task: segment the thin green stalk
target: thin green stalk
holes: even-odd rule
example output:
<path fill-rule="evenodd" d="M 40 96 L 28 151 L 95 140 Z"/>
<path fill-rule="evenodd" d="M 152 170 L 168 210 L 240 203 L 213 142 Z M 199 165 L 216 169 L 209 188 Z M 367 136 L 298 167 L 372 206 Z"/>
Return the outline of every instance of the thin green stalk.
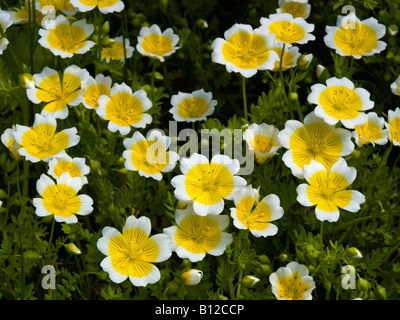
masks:
<path fill-rule="evenodd" d="M 55 219 L 53 219 L 51 228 L 49 240 L 48 244 L 47 253 L 47 255 L 50 249 L 53 237 L 55 225 Z"/>
<path fill-rule="evenodd" d="M 243 101 L 244 113 L 244 117 L 247 122 L 248 120 L 247 105 L 246 88 L 246 82 L 245 84 L 246 78 L 242 76 L 242 89 Z"/>
<path fill-rule="evenodd" d="M 155 104 L 155 76 L 156 64 L 156 60 L 153 60 L 152 63 L 152 67 L 151 84 L 151 99 L 154 106 Z"/>
<path fill-rule="evenodd" d="M 283 94 L 291 119 L 294 119 L 294 116 L 293 111 L 290 105 L 288 97 L 286 93 L 285 87 L 285 83 L 283 73 L 283 58 L 286 44 L 284 43 L 282 47 L 281 56 L 280 54 L 279 73 L 280 76 L 279 81 L 279 85 L 283 93 Z"/>

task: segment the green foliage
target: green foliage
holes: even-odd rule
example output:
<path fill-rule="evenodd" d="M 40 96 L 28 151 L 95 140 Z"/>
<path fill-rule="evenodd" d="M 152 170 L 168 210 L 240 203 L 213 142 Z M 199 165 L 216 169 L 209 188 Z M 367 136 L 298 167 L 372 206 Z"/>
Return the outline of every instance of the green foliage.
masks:
<path fill-rule="evenodd" d="M 56 299 L 60 300 L 101 299 L 274 299 L 269 281 L 270 274 L 291 261 L 296 261 L 307 266 L 316 284 L 314 299 L 400 299 L 400 264 L 398 260 L 400 245 L 400 189 L 399 147 L 393 146 L 366 146 L 359 148 L 345 160 L 357 169 L 357 178 L 351 187 L 363 193 L 367 200 L 358 213 L 342 212 L 337 223 L 320 222 L 312 209 L 302 207 L 296 200 L 296 188 L 299 183 L 282 161 L 283 150 L 263 164 L 255 163 L 254 173 L 244 178 L 254 187 L 260 187 L 260 195 L 277 194 L 286 213 L 276 224 L 279 230 L 275 237 L 256 238 L 246 230 L 239 231 L 231 222 L 227 231 L 233 235 L 233 241 L 221 257 L 208 256 L 195 264 L 174 254 L 170 259 L 157 265 L 162 277 L 157 283 L 138 288 L 127 281 L 120 284 L 113 283 L 99 265 L 103 258 L 96 245 L 104 226 L 113 226 L 120 231 L 129 215 L 150 217 L 152 224 L 152 234 L 158 233 L 175 223 L 174 214 L 178 204 L 169 180 L 179 172 L 179 165 L 159 182 L 124 169 L 123 136 L 109 131 L 105 122 L 92 111 L 79 106 L 69 108 L 70 116 L 59 123 L 60 129 L 76 126 L 82 140 L 68 153 L 74 157 L 84 157 L 91 170 L 82 192 L 93 198 L 95 210 L 88 216 L 80 217 L 77 224 L 57 224 L 52 217 L 42 218 L 36 215 L 31 199 L 37 197 L 36 182 L 47 169 L 44 163 L 32 163 L 22 160 L 16 161 L 4 146 L 0 146 L 0 225 L 0 299 Z M 24 90 L 17 84 L 20 72 L 38 73 L 46 66 L 60 70 L 72 64 L 88 69 L 92 75 L 103 73 L 112 77 L 114 83 L 126 83 L 135 90 L 144 89 L 153 96 L 154 105 L 150 112 L 154 120 L 147 129 L 160 128 L 167 132 L 171 96 L 179 91 L 190 92 L 201 88 L 212 93 L 218 104 L 214 114 L 196 127 L 199 133 L 201 129 L 242 129 L 253 123 L 269 123 L 282 130 L 288 118 L 302 120 L 314 107 L 306 102 L 311 85 L 325 80 L 316 76 L 316 66 L 321 63 L 326 69 L 326 75 L 351 78 L 356 84 L 368 90 L 375 104 L 374 111 L 385 116 L 398 105 L 398 97 L 390 93 L 390 85 L 400 74 L 400 46 L 398 36 L 385 35 L 388 47 L 383 53 L 357 60 L 337 55 L 323 45 L 325 25 L 333 25 L 342 7 L 347 4 L 354 5 L 360 18 L 374 16 L 385 25 L 400 24 L 400 7 L 396 0 L 309 1 L 312 6 L 310 22 L 315 24 L 316 43 L 301 47 L 301 53 L 312 53 L 315 57 L 307 69 L 298 68 L 285 72 L 282 82 L 278 73 L 260 71 L 246 83 L 249 107 L 249 122 L 244 119 L 242 109 L 241 78 L 211 61 L 211 42 L 235 23 L 250 23 L 257 28 L 260 17 L 276 12 L 277 2 L 256 0 L 248 1 L 127 1 L 123 14 L 108 14 L 99 19 L 97 9 L 86 14 L 77 12 L 76 18 L 85 17 L 96 26 L 101 39 L 125 34 L 135 46 L 140 27 L 157 23 L 163 31 L 171 26 L 180 38 L 180 49 L 163 63 L 156 64 L 155 80 L 152 88 L 153 62 L 136 52 L 126 63 L 99 61 L 97 45 L 87 54 L 66 59 L 57 58 L 37 44 L 31 46 L 28 27 L 15 25 L 6 32 L 11 45 L 0 57 L 0 132 L 16 124 L 32 125 L 34 113 L 39 113 L 42 106 L 29 103 Z M 357 288 L 345 290 L 341 284 L 342 268 L 346 265 L 354 265 L 357 277 Z M 197 286 L 186 287 L 179 276 L 190 268 L 202 270 L 205 276 Z M 56 289 L 42 289 L 41 282 L 44 276 L 41 271 L 46 264 L 56 268 Z M 242 280 L 248 274 L 261 280 L 251 288 L 242 285 Z M 349 257 L 346 250 L 355 246 L 364 256 L 359 260 Z M 9 1 L 0 0 L 0 7 L 4 9 L 22 5 L 23 1 L 10 5 Z M 98 30 L 107 18 L 111 31 L 101 34 Z M 68 244 L 73 244 L 81 251 L 80 255 L 68 249 Z M 23 70 L 19 69 L 11 50 L 17 53 Z M 223 214 L 228 214 L 233 202 L 227 200 Z"/>

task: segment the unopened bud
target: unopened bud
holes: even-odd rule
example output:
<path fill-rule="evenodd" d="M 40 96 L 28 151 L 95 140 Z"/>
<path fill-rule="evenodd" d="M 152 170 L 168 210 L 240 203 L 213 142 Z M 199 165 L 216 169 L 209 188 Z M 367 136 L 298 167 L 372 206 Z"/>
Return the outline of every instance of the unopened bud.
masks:
<path fill-rule="evenodd" d="M 316 75 L 318 79 L 321 78 L 322 74 L 326 69 L 325 67 L 320 64 L 318 64 L 316 70 Z"/>
<path fill-rule="evenodd" d="M 25 74 L 20 74 L 18 78 L 20 86 L 25 89 L 34 89 L 35 87 L 35 82 L 34 78 L 31 74 L 27 73 L 23 73 Z"/>
<path fill-rule="evenodd" d="M 387 295 L 386 288 L 385 288 L 382 286 L 378 284 L 376 287 L 375 293 L 378 298 L 384 300 L 388 299 L 387 298 Z"/>
<path fill-rule="evenodd" d="M 110 28 L 109 21 L 106 21 L 101 28 L 102 33 L 104 34 L 108 34 L 110 32 Z"/>
<path fill-rule="evenodd" d="M 271 264 L 271 260 L 265 255 L 264 254 L 259 256 L 258 257 L 258 258 L 260 262 L 260 263 L 265 264 Z"/>
<path fill-rule="evenodd" d="M 208 24 L 206 20 L 202 19 L 198 19 L 196 23 L 196 25 L 202 29 L 206 29 L 208 28 Z"/>
<path fill-rule="evenodd" d="M 397 25 L 393 24 L 392 24 L 388 27 L 388 31 L 389 35 L 394 36 L 398 33 L 399 30 Z"/>
<path fill-rule="evenodd" d="M 183 273 L 182 273 L 181 277 L 184 282 L 184 284 L 188 286 L 197 285 L 201 280 L 203 276 L 203 272 L 201 270 L 193 269 L 189 269 L 189 270 Z"/>
<path fill-rule="evenodd" d="M 362 257 L 362 255 L 360 251 L 356 248 L 354 247 L 348 248 L 346 252 L 349 257 L 349 258 L 354 259 L 361 259 Z"/>
<path fill-rule="evenodd" d="M 300 70 L 306 70 L 309 66 L 311 63 L 313 58 L 313 54 L 303 54 L 303 55 L 299 57 L 297 65 Z"/>
<path fill-rule="evenodd" d="M 69 244 L 64 244 L 64 246 L 66 249 L 68 253 L 76 255 L 80 255 L 81 254 L 81 250 L 73 243 L 67 243 Z"/>
<path fill-rule="evenodd" d="M 368 291 L 370 287 L 370 285 L 368 281 L 367 280 L 360 277 L 357 280 L 357 288 L 359 288 L 361 292 L 362 291 Z"/>
<path fill-rule="evenodd" d="M 289 95 L 289 99 L 292 101 L 296 101 L 298 100 L 298 96 L 297 92 L 291 92 Z"/>
<path fill-rule="evenodd" d="M 246 288 L 249 288 L 253 286 L 260 281 L 260 279 L 254 276 L 250 275 L 246 275 L 242 280 L 242 286 Z"/>

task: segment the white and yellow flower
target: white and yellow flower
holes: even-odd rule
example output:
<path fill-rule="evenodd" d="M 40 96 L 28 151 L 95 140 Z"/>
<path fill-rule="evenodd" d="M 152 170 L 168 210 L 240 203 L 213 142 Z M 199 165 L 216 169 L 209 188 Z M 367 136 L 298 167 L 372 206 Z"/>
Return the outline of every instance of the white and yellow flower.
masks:
<path fill-rule="evenodd" d="M 181 277 L 184 283 L 184 285 L 189 286 L 197 285 L 201 280 L 203 276 L 203 272 L 201 270 L 195 269 L 189 269 L 181 274 Z"/>
<path fill-rule="evenodd" d="M 400 75 L 390 86 L 392 93 L 399 96 L 400 94 Z"/>
<path fill-rule="evenodd" d="M 215 155 L 210 161 L 204 156 L 195 152 L 188 158 L 182 158 L 180 162 L 180 168 L 182 175 L 175 176 L 170 182 L 175 189 L 174 193 L 177 199 L 183 201 L 193 201 L 193 209 L 196 214 L 204 216 L 210 214 L 214 215 L 219 214 L 223 211 L 224 205 L 224 199 L 232 200 L 234 193 L 244 187 L 247 183 L 245 179 L 235 175 L 240 170 L 240 162 L 236 159 L 232 159 L 225 155 Z"/>
<path fill-rule="evenodd" d="M 123 1 L 119 0 L 70 0 L 71 4 L 77 8 L 81 12 L 86 12 L 92 10 L 97 7 L 101 13 L 106 14 L 114 12 L 121 12 L 125 7 Z"/>
<path fill-rule="evenodd" d="M 202 261 L 207 253 L 214 256 L 219 256 L 223 254 L 227 246 L 232 243 L 233 238 L 231 234 L 222 231 L 229 226 L 229 217 L 226 215 L 219 215 L 199 216 L 193 211 L 193 207 L 190 203 L 184 210 L 176 210 L 175 215 L 175 220 L 178 226 L 172 226 L 164 229 L 163 232 L 168 235 L 172 251 L 175 251 L 180 258 L 186 258 L 193 262 Z"/>
<path fill-rule="evenodd" d="M 204 120 L 213 113 L 216 105 L 217 105 L 217 101 L 212 99 L 212 92 L 206 92 L 202 89 L 190 93 L 178 92 L 178 94 L 172 96 L 170 102 L 173 107 L 169 111 L 173 116 L 174 120 L 178 121 L 182 121 L 191 122 L 200 121 Z"/>
<path fill-rule="evenodd" d="M 22 5 L 19 9 L 15 7 L 13 11 L 8 11 L 6 12 L 10 14 L 12 21 L 14 25 L 19 24 L 24 24 L 29 22 L 29 8 L 31 12 L 31 19 L 33 19 L 33 6 L 29 7 L 29 2 L 26 0 L 23 7 Z M 42 13 L 41 8 L 39 3 L 37 1 L 36 6 L 36 11 L 35 9 L 36 17 L 36 22 L 39 26 L 40 25 L 44 16 Z"/>
<path fill-rule="evenodd" d="M 33 75 L 36 87 L 37 88 L 27 88 L 27 95 L 29 100 L 36 104 L 44 102 L 46 104 L 41 113 L 44 115 L 50 114 L 55 118 L 64 119 L 69 115 L 68 105 L 77 106 L 81 101 L 79 97 L 81 93 L 81 84 L 90 75 L 86 69 L 82 69 L 75 65 L 71 65 L 65 69 L 61 78 L 57 71 L 45 66 L 41 73 Z"/>
<path fill-rule="evenodd" d="M 315 36 L 310 33 L 314 31 L 314 24 L 307 23 L 305 19 L 300 17 L 295 18 L 289 13 L 277 13 L 275 14 L 270 14 L 268 18 L 262 17 L 260 19 L 261 27 L 259 28 L 266 32 L 276 35 L 276 40 L 290 47 L 294 43 L 300 44 L 304 44 L 310 41 L 315 40 Z"/>
<path fill-rule="evenodd" d="M 39 180 L 37 181 L 36 188 L 41 198 L 34 198 L 33 203 L 37 215 L 41 217 L 53 215 L 57 222 L 76 223 L 78 220 L 76 215 L 89 215 L 93 210 L 93 202 L 92 198 L 86 195 L 77 195 L 82 186 L 81 178 L 77 177 L 72 178 L 68 173 L 63 173 L 57 180 L 56 184 L 51 178 L 44 174 L 41 175 Z"/>
<path fill-rule="evenodd" d="M 314 108 L 315 115 L 323 119 L 328 125 L 335 125 L 340 121 L 347 129 L 354 129 L 354 127 L 363 125 L 367 120 L 366 113 L 362 112 L 373 108 L 374 106 L 374 102 L 370 100 L 370 93 L 366 90 L 362 88 L 355 88 L 354 83 L 346 77 L 340 79 L 333 77 L 326 80 L 326 86 L 319 83 L 311 86 L 311 93 L 309 94 L 307 99 L 309 103 L 312 103 L 317 105 L 315 109 Z"/>
<path fill-rule="evenodd" d="M 384 124 L 389 131 L 388 137 L 391 142 L 396 146 L 400 146 L 400 109 L 398 106 L 394 111 L 389 109 L 388 114 L 388 122 Z"/>
<path fill-rule="evenodd" d="M 151 224 L 150 219 L 144 216 L 137 218 L 133 216 L 128 217 L 121 233 L 117 229 L 108 226 L 103 228 L 102 232 L 102 236 L 97 242 L 97 248 L 107 257 L 102 260 L 100 265 L 104 271 L 108 273 L 111 280 L 116 283 L 120 283 L 124 281 L 128 278 L 134 286 L 142 287 L 159 281 L 161 277 L 159 269 L 153 264 L 165 261 L 171 256 L 172 252 L 170 248 L 168 235 L 162 234 L 157 234 L 150 237 L 151 229 Z"/>
<path fill-rule="evenodd" d="M 127 37 L 124 40 L 122 36 L 115 37 L 117 38 L 112 39 L 112 44 L 106 47 L 103 47 L 101 51 L 101 59 L 103 59 L 107 61 L 105 62 L 109 62 L 112 60 L 116 60 L 124 62 L 125 60 L 125 54 L 127 59 L 131 58 L 133 54 L 135 48 L 130 45 L 130 41 Z M 125 42 L 125 48 L 124 50 L 123 42 Z"/>
<path fill-rule="evenodd" d="M 50 7 L 53 7 L 55 12 L 60 11 L 64 14 L 69 16 L 73 16 L 77 12 L 77 8 L 69 1 L 71 0 L 38 0 L 39 4 L 43 11 Z"/>
<path fill-rule="evenodd" d="M 160 60 L 161 62 L 165 62 L 165 57 L 169 56 L 175 52 L 179 48 L 177 45 L 179 41 L 179 36 L 173 33 L 172 28 L 168 28 L 162 32 L 158 25 L 153 24 L 149 27 L 142 27 L 139 34 L 138 38 L 138 43 L 136 47 L 137 51 L 141 54 L 148 57 Z"/>
<path fill-rule="evenodd" d="M 55 157 L 50 160 L 48 164 L 49 168 L 47 173 L 55 179 L 59 179 L 63 173 L 68 173 L 72 178 L 79 177 L 81 180 L 82 184 L 87 184 L 88 182 L 86 175 L 90 172 L 90 167 L 85 164 L 85 158 L 81 158 L 77 157 L 73 158 L 67 155 L 60 157 Z"/>
<path fill-rule="evenodd" d="M 370 143 L 373 145 L 377 144 L 382 146 L 388 142 L 389 129 L 384 129 L 385 123 L 384 118 L 380 117 L 374 112 L 368 112 L 367 115 L 367 122 L 360 126 L 356 126 L 354 131 L 352 133 L 353 136 L 357 145 L 360 147 L 366 144 Z"/>
<path fill-rule="evenodd" d="M 336 53 L 342 56 L 351 56 L 358 60 L 363 56 L 370 56 L 374 54 L 379 53 L 385 49 L 387 45 L 385 42 L 378 40 L 385 36 L 386 30 L 385 25 L 379 23 L 375 18 L 371 17 L 362 21 L 353 13 L 348 14 L 350 15 L 344 16 L 338 15 L 336 26 L 326 26 L 326 34 L 324 37 L 324 41 L 327 47 L 334 49 Z"/>
<path fill-rule="evenodd" d="M 74 127 L 62 130 L 61 132 L 56 133 L 57 125 L 56 120 L 50 115 L 43 116 L 39 114 L 35 114 L 35 119 L 32 128 L 20 125 L 16 125 L 16 130 L 12 133 L 16 143 L 22 146 L 18 149 L 20 155 L 25 156 L 26 160 L 33 162 L 43 161 L 48 162 L 53 157 L 58 157 L 65 156 L 65 149 L 74 146 L 79 142 L 80 138 L 77 134 L 77 129 Z"/>
<path fill-rule="evenodd" d="M 272 222 L 278 220 L 283 216 L 284 212 L 283 208 L 280 205 L 280 200 L 278 196 L 274 194 L 267 195 L 260 201 L 258 201 L 259 194 L 251 186 L 247 186 L 235 193 L 234 198 L 235 208 L 230 208 L 231 215 L 234 220 L 233 223 L 238 229 L 248 229 L 256 237 L 263 237 L 272 236 L 277 233 L 278 229 Z"/>
<path fill-rule="evenodd" d="M 243 138 L 249 146 L 250 151 L 254 152 L 257 162 L 261 164 L 265 162 L 268 159 L 274 156 L 281 147 L 281 146 L 278 140 L 278 136 L 279 130 L 273 126 L 263 123 L 259 125 L 257 124 L 252 124 L 245 130 L 243 134 Z"/>
<path fill-rule="evenodd" d="M 111 89 L 110 96 L 102 95 L 98 101 L 99 105 L 95 112 L 102 118 L 109 121 L 108 128 L 112 133 L 118 131 L 123 135 L 128 134 L 131 130 L 131 128 L 142 128 L 151 123 L 152 119 L 151 115 L 144 113 L 152 107 L 152 103 L 143 89 L 133 92 L 131 88 L 124 83 L 120 84 L 114 84 Z"/>
<path fill-rule="evenodd" d="M 316 206 L 315 211 L 317 219 L 321 221 L 325 221 L 334 222 L 338 221 L 340 215 L 339 208 L 352 212 L 356 212 L 360 210 L 360 205 L 365 202 L 365 196 L 358 191 L 346 189 L 352 184 L 356 177 L 357 173 L 356 169 L 352 167 L 348 167 L 346 161 L 341 157 L 329 170 L 321 163 L 311 160 L 310 164 L 304 166 L 303 171 L 304 178 L 307 180 L 307 183 L 299 185 L 296 190 L 298 195 L 297 200 L 300 204 L 307 207 Z"/>
<path fill-rule="evenodd" d="M 173 151 L 167 151 L 171 141 L 169 137 L 162 134 L 156 130 L 149 133 L 147 140 L 138 130 L 133 134 L 132 138 L 125 139 L 123 143 L 126 149 L 122 155 L 125 160 L 125 168 L 134 171 L 138 171 L 139 175 L 146 177 L 146 178 L 151 177 L 156 180 L 161 181 L 163 172 L 169 172 L 173 170 L 176 164 L 179 159 L 179 155 Z"/>
<path fill-rule="evenodd" d="M 277 13 L 290 13 L 294 18 L 299 17 L 306 19 L 309 17 L 311 10 L 311 6 L 312 5 L 308 4 L 308 0 L 279 0 L 278 3 L 279 7 L 280 8 L 276 9 Z"/>
<path fill-rule="evenodd" d="M 5 32 L 7 28 L 11 26 L 13 22 L 12 23 L 11 17 L 8 13 L 0 11 L 0 30 L 3 32 Z M 7 38 L 3 37 L 1 33 L 0 34 L 0 56 L 7 47 L 9 42 Z"/>
<path fill-rule="evenodd" d="M 309 274 L 308 268 L 306 266 L 293 261 L 287 264 L 286 267 L 280 267 L 277 271 L 273 273 L 269 276 L 269 280 L 272 287 L 272 291 L 277 300 L 312 300 L 312 292 L 315 288 L 315 283 L 312 278 Z"/>
<path fill-rule="evenodd" d="M 97 74 L 95 78 L 91 76 L 86 77 L 82 82 L 82 89 L 79 97 L 80 101 L 86 108 L 91 109 L 97 109 L 99 105 L 98 102 L 99 97 L 103 95 L 110 96 L 111 91 L 112 81 L 111 77 L 101 74 Z"/>
<path fill-rule="evenodd" d="M 259 28 L 253 30 L 252 26 L 245 24 L 235 24 L 224 33 L 224 38 L 218 38 L 213 41 L 212 46 L 213 51 L 211 56 L 213 62 L 225 65 L 228 72 L 237 72 L 247 78 L 251 77 L 256 74 L 258 70 L 272 70 L 279 58 L 275 51 L 271 50 L 274 44 L 275 36 L 267 34 Z"/>
<path fill-rule="evenodd" d="M 58 15 L 55 20 L 53 27 L 46 29 L 41 28 L 38 33 L 41 37 L 38 41 L 41 46 L 50 50 L 53 54 L 62 58 L 70 58 L 75 54 L 84 54 L 90 50 L 96 43 L 88 39 L 94 31 L 94 25 L 86 23 L 86 19 L 83 19 L 70 23 L 66 17 L 62 15 Z"/>
<path fill-rule="evenodd" d="M 285 129 L 280 131 L 278 135 L 278 139 L 280 143 L 284 148 L 288 149 L 285 153 L 282 158 L 287 167 L 291 169 L 293 175 L 299 178 L 303 178 L 303 166 L 310 164 L 311 159 L 317 161 L 323 164 L 328 170 L 338 161 L 340 157 L 346 156 L 350 154 L 354 151 L 354 145 L 351 139 L 351 132 L 343 128 L 337 128 L 324 122 L 323 119 L 319 118 L 311 111 L 304 119 L 304 124 L 296 120 L 288 120 L 285 124 Z"/>
<path fill-rule="evenodd" d="M 17 131 L 16 130 L 16 126 L 14 124 L 12 127 L 5 130 L 1 136 L 1 140 L 3 144 L 7 147 L 14 158 L 18 161 L 21 157 L 21 156 L 18 152 L 18 150 L 21 146 L 16 142 L 13 136 L 13 132 Z"/>
<path fill-rule="evenodd" d="M 301 55 L 298 47 L 294 46 L 288 48 L 282 43 L 276 43 L 272 48 L 272 50 L 276 52 L 281 59 L 282 57 L 282 70 L 284 71 L 297 66 L 297 62 L 299 58 Z M 280 70 L 281 64 L 280 60 L 275 62 L 275 67 L 271 70 L 275 72 L 276 72 Z M 282 55 L 282 51 L 284 48 L 283 57 Z"/>

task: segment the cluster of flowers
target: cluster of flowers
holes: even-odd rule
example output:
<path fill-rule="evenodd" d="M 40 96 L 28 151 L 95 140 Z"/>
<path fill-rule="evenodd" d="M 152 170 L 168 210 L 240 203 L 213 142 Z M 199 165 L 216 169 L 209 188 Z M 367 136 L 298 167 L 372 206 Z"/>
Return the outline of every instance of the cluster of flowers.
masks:
<path fill-rule="evenodd" d="M 105 226 L 96 247 L 107 257 L 100 264 L 113 282 L 120 283 L 128 278 L 136 286 L 143 286 L 160 280 L 160 273 L 154 263 L 165 261 L 175 252 L 179 257 L 195 262 L 202 260 L 206 254 L 220 256 L 233 240 L 232 235 L 223 231 L 229 226 L 229 216 L 222 214 L 226 200 L 233 200 L 235 206 L 229 209 L 234 225 L 240 229 L 248 229 L 256 238 L 276 235 L 279 229 L 272 223 L 284 215 L 278 195 L 270 194 L 260 199 L 259 190 L 255 189 L 237 174 L 240 168 L 239 160 L 216 154 L 211 160 L 197 152 L 188 158 L 179 159 L 178 153 L 169 150 L 170 138 L 155 130 L 145 138 L 138 130 L 131 137 L 124 140 L 125 167 L 145 177 L 161 180 L 163 172 L 172 172 L 179 160 L 181 174 L 173 177 L 171 181 L 176 198 L 185 204 L 175 212 L 176 225 L 164 229 L 163 233 L 151 236 L 151 223 L 148 217 L 128 217 L 121 233 L 113 227 Z M 339 220 L 339 208 L 356 213 L 366 198 L 359 192 L 348 188 L 356 178 L 356 169 L 348 166 L 343 157 L 352 153 L 354 149 L 353 137 L 358 146 L 369 144 L 400 143 L 400 109 L 389 111 L 387 123 L 374 112 L 364 113 L 375 105 L 364 88 L 356 88 L 350 79 L 332 77 L 325 84 L 314 84 L 307 101 L 317 106 L 302 121 L 288 120 L 281 131 L 269 124 L 251 124 L 243 134 L 243 138 L 254 153 L 258 163 L 262 164 L 282 147 L 287 149 L 282 159 L 294 176 L 307 181 L 297 187 L 298 203 L 304 206 L 315 206 L 316 218 L 333 222 Z M 143 129 L 152 122 L 152 117 L 146 113 L 153 105 L 143 88 L 135 92 L 124 83 L 112 85 L 111 78 L 102 74 L 91 76 L 88 71 L 71 64 L 61 74 L 56 70 L 46 67 L 27 84 L 27 98 L 35 104 L 44 104 L 41 114 L 36 114 L 32 127 L 16 125 L 6 130 L 0 139 L 17 160 L 23 157 L 32 162 L 44 161 L 48 163 L 48 175 L 43 174 L 37 182 L 37 191 L 41 197 L 32 200 L 38 216 L 53 215 L 58 222 L 77 223 L 76 215 L 90 214 L 93 210 L 93 201 L 89 196 L 77 194 L 87 181 L 89 170 L 84 158 L 70 158 L 64 150 L 78 144 L 80 139 L 75 127 L 56 133 L 56 119 L 65 119 L 68 115 L 68 106 L 83 105 L 108 122 L 108 130 L 126 135 L 133 129 Z M 303 44 L 316 39 L 313 35 L 314 25 L 307 22 L 311 7 L 306 1 L 280 0 L 277 13 L 260 19 L 261 27 L 254 29 L 249 25 L 236 24 L 213 42 L 212 61 L 226 66 L 227 72 L 237 72 L 248 79 L 260 70 L 284 71 L 297 65 L 300 57 L 299 48 L 293 44 Z M 386 44 L 379 40 L 385 33 L 385 27 L 372 18 L 362 21 L 354 16 L 355 28 L 348 27 L 340 15 L 336 27 L 326 27 L 325 44 L 341 55 L 352 56 L 356 59 L 385 50 Z M 88 52 L 96 43 L 89 40 L 95 28 L 84 19 L 72 23 L 61 13 L 50 26 L 39 30 L 41 45 L 62 58 Z M 310 299 L 315 285 L 305 266 L 292 262 L 269 276 L 273 292 L 278 299 Z M 201 121 L 213 113 L 218 101 L 212 100 L 212 94 L 201 89 L 190 93 L 180 92 L 172 97 L 170 112 L 176 121 Z M 178 48 L 179 37 L 169 28 L 162 33 L 157 25 L 141 28 L 136 49 L 140 54 L 162 62 Z M 119 12 L 125 8 L 122 0 L 100 1 L 71 0 L 51 2 L 53 6 L 67 15 L 92 10 L 97 6 L 101 13 Z M 115 46 L 102 52 L 102 58 L 123 60 L 131 57 L 134 50 L 127 39 L 115 38 Z M 11 13 L 0 12 L 0 28 L 4 31 L 13 24 L 28 22 L 28 6 Z M 184 275 L 188 284 L 198 283 L 202 276 L 202 271 L 192 270 Z M 0 41 L 0 55 L 8 45 L 3 32 Z M 36 18 L 43 17 L 40 7 L 45 3 L 38 1 Z M 394 94 L 400 94 L 399 81 L 392 85 Z"/>

